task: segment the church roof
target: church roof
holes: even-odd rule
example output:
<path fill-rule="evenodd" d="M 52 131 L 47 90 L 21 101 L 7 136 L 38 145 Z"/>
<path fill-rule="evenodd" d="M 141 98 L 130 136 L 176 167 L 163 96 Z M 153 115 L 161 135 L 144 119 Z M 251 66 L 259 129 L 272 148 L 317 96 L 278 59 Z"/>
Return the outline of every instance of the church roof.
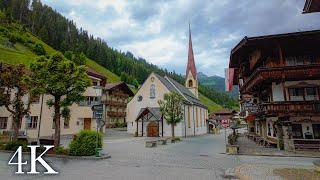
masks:
<path fill-rule="evenodd" d="M 192 104 L 205 108 L 207 108 L 208 107 L 203 104 L 202 104 L 200 100 L 196 97 L 194 95 L 191 91 L 184 86 L 179 83 L 171 78 L 167 76 L 165 76 L 163 77 L 155 73 L 154 73 L 157 78 L 163 83 L 170 92 L 177 92 L 183 96 L 185 100 L 186 101 Z"/>
<path fill-rule="evenodd" d="M 157 121 L 161 121 L 162 114 L 159 107 L 147 107 L 145 108 L 141 108 L 135 121 L 137 121 L 147 114 L 150 113 L 154 116 L 152 117 L 155 117 Z M 150 119 L 146 119 L 147 122 Z"/>
<path fill-rule="evenodd" d="M 196 78 L 197 80 L 197 74 L 194 58 L 192 43 L 191 33 L 190 24 L 189 25 L 189 41 L 188 56 L 188 60 L 186 72 L 186 78 L 188 75 L 189 71 L 191 72 L 195 80 Z"/>

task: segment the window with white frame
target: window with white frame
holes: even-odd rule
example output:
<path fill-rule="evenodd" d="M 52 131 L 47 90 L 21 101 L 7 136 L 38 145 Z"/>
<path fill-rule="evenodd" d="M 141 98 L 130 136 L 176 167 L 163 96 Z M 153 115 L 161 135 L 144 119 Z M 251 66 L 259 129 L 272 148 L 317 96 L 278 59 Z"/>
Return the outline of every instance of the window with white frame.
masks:
<path fill-rule="evenodd" d="M 156 94 L 156 89 L 154 84 L 153 83 L 150 87 L 150 98 L 155 98 Z"/>
<path fill-rule="evenodd" d="M 289 96 L 291 101 L 301 101 L 303 100 L 304 92 L 304 88 L 290 88 L 288 89 L 289 93 Z"/>
<path fill-rule="evenodd" d="M 271 127 L 272 129 L 272 126 L 270 122 L 269 121 L 267 125 L 268 129 L 267 127 L 267 132 L 268 136 L 271 136 L 272 132 Z"/>
<path fill-rule="evenodd" d="M 97 104 L 99 100 L 99 97 L 95 96 L 88 96 L 84 98 L 86 99 L 85 100 L 80 102 L 79 105 L 82 106 L 91 106 Z"/>
<path fill-rule="evenodd" d="M 31 121 L 27 122 L 27 125 L 28 129 L 36 129 L 37 127 L 38 120 L 38 116 L 32 116 L 31 115 L 30 120 Z"/>
<path fill-rule="evenodd" d="M 0 129 L 7 129 L 7 127 L 8 117 L 0 117 Z"/>
<path fill-rule="evenodd" d="M 305 89 L 305 94 L 306 92 L 305 96 L 305 100 L 317 100 L 318 98 L 317 92 L 317 88 L 315 87 L 308 87 L 306 88 Z"/>

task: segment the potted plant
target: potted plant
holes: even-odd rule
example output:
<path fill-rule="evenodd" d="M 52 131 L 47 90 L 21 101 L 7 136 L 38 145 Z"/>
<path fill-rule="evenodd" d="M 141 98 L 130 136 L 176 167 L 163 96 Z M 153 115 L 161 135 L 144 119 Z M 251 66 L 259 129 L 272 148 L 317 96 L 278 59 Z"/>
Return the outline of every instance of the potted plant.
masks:
<path fill-rule="evenodd" d="M 236 145 L 237 140 L 238 136 L 238 134 L 230 134 L 228 137 L 228 144 L 226 146 L 226 153 L 231 155 L 238 154 L 238 149 L 239 149 L 238 145 Z"/>

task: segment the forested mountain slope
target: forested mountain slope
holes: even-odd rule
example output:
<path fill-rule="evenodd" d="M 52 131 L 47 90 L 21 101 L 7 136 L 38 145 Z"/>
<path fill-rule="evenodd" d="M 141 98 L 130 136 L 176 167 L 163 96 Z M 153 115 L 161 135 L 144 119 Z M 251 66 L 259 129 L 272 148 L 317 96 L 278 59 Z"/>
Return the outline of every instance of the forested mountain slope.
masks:
<path fill-rule="evenodd" d="M 149 63 L 142 58 L 136 58 L 132 53 L 126 52 L 127 53 L 121 52 L 108 46 L 106 42 L 100 38 L 95 38 L 86 31 L 81 28 L 77 28 L 74 22 L 64 17 L 50 7 L 41 3 L 39 0 L 33 0 L 31 3 L 30 0 L 2 0 L 0 3 L 0 7 L 10 22 L 15 21 L 21 23 L 31 32 L 38 37 L 44 42 L 60 52 L 64 53 L 67 51 L 71 51 L 84 54 L 90 59 L 109 70 L 113 73 L 121 77 L 121 79 L 130 84 L 141 84 L 148 76 L 152 71 L 161 75 L 166 74 L 180 83 L 184 84 L 184 78 L 180 75 L 160 68 L 155 65 Z M 199 91 L 211 100 L 220 105 L 231 108 L 237 107 L 238 105 L 237 101 L 227 94 L 215 90 L 200 84 Z"/>

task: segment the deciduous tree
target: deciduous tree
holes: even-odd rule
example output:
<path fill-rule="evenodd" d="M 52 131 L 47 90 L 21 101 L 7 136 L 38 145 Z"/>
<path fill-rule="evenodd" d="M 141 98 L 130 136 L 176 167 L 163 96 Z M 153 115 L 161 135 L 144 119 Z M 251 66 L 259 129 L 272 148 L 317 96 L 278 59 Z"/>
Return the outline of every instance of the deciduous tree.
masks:
<path fill-rule="evenodd" d="M 172 92 L 164 95 L 164 100 L 159 100 L 158 103 L 160 106 L 160 110 L 167 122 L 167 123 L 171 125 L 172 139 L 175 140 L 175 134 L 174 127 L 175 127 L 177 123 L 181 122 L 183 118 L 183 111 L 182 107 L 183 103 L 183 99 L 181 95 L 176 92 Z"/>
<path fill-rule="evenodd" d="M 85 67 L 76 65 L 75 63 L 69 60 L 64 58 L 61 54 L 55 54 L 48 59 L 44 57 L 40 57 L 38 60 L 30 65 L 31 75 L 29 79 L 28 78 L 28 83 L 34 87 L 36 93 L 45 93 L 50 95 L 53 97 L 47 103 L 51 108 L 53 105 L 54 111 L 54 119 L 55 126 L 54 144 L 57 148 L 60 144 L 60 118 L 63 113 L 65 117 L 66 116 L 70 116 L 65 112 L 69 112 L 68 107 L 75 103 L 80 102 L 83 98 L 83 94 L 86 89 L 90 84 L 91 81 L 86 73 Z"/>
<path fill-rule="evenodd" d="M 12 122 L 14 132 L 13 135 L 13 140 L 17 139 L 22 120 L 23 117 L 28 114 L 30 107 L 30 101 L 26 101 L 29 95 L 30 88 L 24 80 L 28 74 L 27 71 L 23 65 L 14 65 L 0 64 L 0 106 L 4 106 L 12 115 L 13 119 L 13 124 Z"/>

